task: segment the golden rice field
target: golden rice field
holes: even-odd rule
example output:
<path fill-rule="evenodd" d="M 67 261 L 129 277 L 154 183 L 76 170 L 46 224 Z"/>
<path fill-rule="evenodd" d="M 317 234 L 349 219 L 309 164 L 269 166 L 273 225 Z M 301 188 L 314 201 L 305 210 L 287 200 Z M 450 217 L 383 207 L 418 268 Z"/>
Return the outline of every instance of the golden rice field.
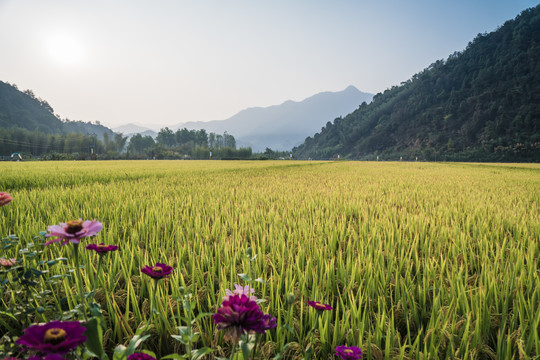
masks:
<path fill-rule="evenodd" d="M 316 326 L 315 355 L 316 359 L 331 359 L 335 345 L 359 346 L 368 359 L 539 359 L 540 348 L 540 164 L 479 164 L 368 162 L 232 161 L 106 161 L 102 162 L 50 162 L 0 163 L 0 191 L 10 192 L 15 201 L 0 209 L 0 235 L 17 234 L 23 243 L 52 225 L 72 219 L 97 219 L 105 225 L 98 237 L 82 241 L 119 245 L 119 251 L 112 254 L 103 273 L 106 285 L 95 296 L 102 306 L 108 326 L 105 336 L 108 352 L 117 344 L 126 343 L 148 319 L 150 281 L 140 274 L 140 267 L 160 261 L 175 267 L 172 275 L 159 290 L 156 300 L 157 310 L 169 320 L 159 323 L 144 347 L 162 355 L 184 350 L 171 336 L 184 313 L 176 297 L 180 286 L 191 286 L 196 300 L 196 312 L 215 312 L 226 290 L 243 281 L 236 274 L 248 271 L 244 251 L 250 245 L 257 256 L 250 271 L 267 282 L 255 285 L 255 295 L 266 300 L 263 311 L 278 317 L 278 328 L 269 332 L 261 350 L 263 358 L 272 358 L 285 342 L 294 341 L 285 358 L 301 358 L 312 326 Z M 201 337 L 197 345 L 216 349 L 215 355 L 224 356 L 229 347 L 209 316 L 197 322 Z M 62 286 L 52 288 L 55 305 L 60 311 L 74 305 L 75 290 L 65 278 Z M 84 287 L 90 292 L 98 255 L 82 252 Z M 283 331 L 285 295 L 290 292 L 297 296 L 292 315 L 295 335 Z M 305 302 L 315 299 L 334 306 L 315 323 L 315 312 Z M 45 249 L 47 258 L 71 255 L 69 247 L 52 244 Z M 52 267 L 50 272 L 65 272 L 69 264 Z"/>

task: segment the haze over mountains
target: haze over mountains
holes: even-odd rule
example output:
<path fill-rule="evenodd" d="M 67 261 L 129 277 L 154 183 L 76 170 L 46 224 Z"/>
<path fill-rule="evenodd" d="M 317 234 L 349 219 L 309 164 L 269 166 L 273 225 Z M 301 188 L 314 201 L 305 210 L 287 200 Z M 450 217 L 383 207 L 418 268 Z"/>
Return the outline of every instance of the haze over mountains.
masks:
<path fill-rule="evenodd" d="M 327 122 L 351 112 L 364 102 L 370 102 L 374 95 L 362 92 L 352 85 L 342 91 L 336 92 L 322 92 L 298 102 L 289 100 L 281 104 L 268 107 L 256 107 L 245 109 L 225 120 L 219 120 L 204 122 L 187 122 L 169 126 L 173 130 L 184 128 L 191 130 L 197 130 L 204 129 L 208 132 L 221 133 L 227 132 L 235 137 L 238 146 L 252 148 L 254 152 L 264 151 L 266 147 L 276 150 L 289 150 L 298 145 L 307 137 L 321 129 Z M 134 124 L 127 124 L 112 130 L 129 135 L 139 133 L 146 135 L 155 136 L 153 130 Z"/>

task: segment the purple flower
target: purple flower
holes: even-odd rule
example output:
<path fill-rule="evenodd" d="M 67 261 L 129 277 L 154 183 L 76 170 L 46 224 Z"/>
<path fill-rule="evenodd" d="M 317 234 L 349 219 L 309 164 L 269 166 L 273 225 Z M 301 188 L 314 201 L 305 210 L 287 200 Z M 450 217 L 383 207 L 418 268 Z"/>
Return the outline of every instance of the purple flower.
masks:
<path fill-rule="evenodd" d="M 63 240 L 62 245 L 64 245 L 70 242 L 77 244 L 79 243 L 81 238 L 94 236 L 102 230 L 103 224 L 96 220 L 80 220 L 72 220 L 65 223 L 61 223 L 58 225 L 53 225 L 48 227 L 49 234 L 45 235 L 48 237 L 57 237 L 45 243 L 46 246 Z"/>
<path fill-rule="evenodd" d="M 0 207 L 8 204 L 13 200 L 12 196 L 9 194 L 4 192 L 0 192 Z"/>
<path fill-rule="evenodd" d="M 257 303 L 244 294 L 238 295 L 230 295 L 228 299 L 223 301 L 221 306 L 213 317 L 215 323 L 219 330 L 227 330 L 225 336 L 225 340 L 229 340 L 236 344 L 239 341 L 242 334 L 251 333 L 263 333 L 267 330 L 276 326 L 276 319 L 269 316 L 271 315 L 264 315 Z"/>
<path fill-rule="evenodd" d="M 128 360 L 155 360 L 157 359 L 148 354 L 139 352 L 140 353 L 134 353 L 128 356 L 127 359 Z"/>
<path fill-rule="evenodd" d="M 55 321 L 42 325 L 33 325 L 26 329 L 24 334 L 16 341 L 19 345 L 23 345 L 34 350 L 40 351 L 46 354 L 64 354 L 74 349 L 85 342 L 87 338 L 84 334 L 86 329 L 80 322 L 74 321 Z"/>
<path fill-rule="evenodd" d="M 230 296 L 237 295 L 243 295 L 241 294 L 248 296 L 251 300 L 256 301 L 257 297 L 250 295 L 256 291 L 247 285 L 243 287 L 241 285 L 235 284 L 235 290 L 233 291 L 226 289 L 226 296 L 222 298 L 224 301 L 228 300 Z"/>
<path fill-rule="evenodd" d="M 100 244 L 90 244 L 86 246 L 87 251 L 88 250 L 92 250 L 96 251 L 99 255 L 104 255 L 109 252 L 118 250 L 118 246 L 112 245 L 105 245 L 102 243 Z"/>
<path fill-rule="evenodd" d="M 262 329 L 266 331 L 277 327 L 277 321 L 275 317 L 271 317 L 271 315 L 267 314 L 265 314 L 261 320 Z"/>
<path fill-rule="evenodd" d="M 157 280 L 166 277 L 171 274 L 173 269 L 172 267 L 165 264 L 160 263 L 156 263 L 156 265 L 152 267 L 153 266 L 146 266 L 143 268 L 141 268 L 141 272 Z"/>
<path fill-rule="evenodd" d="M 349 347 L 345 346 L 337 346 L 335 349 L 335 355 L 340 357 L 343 360 L 358 360 L 362 358 L 362 352 L 360 348 L 353 346 Z"/>
<path fill-rule="evenodd" d="M 332 310 L 333 308 L 328 304 L 322 304 L 321 302 L 317 301 L 307 301 L 308 305 L 316 309 L 316 310 L 321 312 L 327 310 Z"/>

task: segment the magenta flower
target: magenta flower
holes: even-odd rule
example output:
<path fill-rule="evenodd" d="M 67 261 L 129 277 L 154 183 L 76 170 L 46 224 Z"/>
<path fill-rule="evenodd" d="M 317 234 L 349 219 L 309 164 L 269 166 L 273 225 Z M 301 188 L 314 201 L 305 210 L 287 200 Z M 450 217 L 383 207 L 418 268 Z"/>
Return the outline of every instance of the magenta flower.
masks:
<path fill-rule="evenodd" d="M 221 306 L 213 317 L 215 323 L 219 330 L 227 330 L 225 336 L 225 340 L 229 340 L 236 344 L 239 341 L 242 334 L 251 333 L 263 333 L 267 330 L 276 326 L 276 319 L 269 316 L 271 315 L 264 315 L 257 303 L 244 294 L 239 295 L 235 295 L 229 296 L 228 300 L 223 301 Z"/>
<path fill-rule="evenodd" d="M 156 263 L 156 265 L 152 267 L 153 266 L 146 266 L 143 268 L 141 268 L 141 272 L 157 280 L 164 278 L 171 274 L 173 269 L 172 267 L 165 264 L 160 263 Z"/>
<path fill-rule="evenodd" d="M 33 350 L 36 350 L 46 354 L 65 354 L 86 342 L 86 336 L 84 335 L 86 328 L 76 321 L 55 321 L 42 325 L 34 325 L 27 328 L 22 336 L 17 340 L 17 344 L 25 346 Z"/>
<path fill-rule="evenodd" d="M 127 359 L 128 360 L 155 360 L 157 359 L 148 354 L 139 352 L 140 353 L 134 353 L 128 356 Z"/>
<path fill-rule="evenodd" d="M 251 300 L 256 301 L 257 297 L 250 295 L 256 291 L 247 285 L 243 287 L 241 285 L 235 284 L 235 290 L 233 291 L 226 289 L 226 296 L 222 298 L 224 301 L 228 300 L 230 296 L 237 295 L 244 295 L 248 296 Z"/>
<path fill-rule="evenodd" d="M 45 235 L 48 237 L 57 237 L 45 243 L 46 246 L 63 240 L 62 245 L 64 245 L 70 242 L 75 244 L 79 243 L 81 238 L 95 236 L 103 229 L 103 224 L 96 220 L 80 220 L 72 220 L 65 223 L 61 223 L 58 225 L 53 225 L 48 227 L 49 234 Z"/>
<path fill-rule="evenodd" d="M 362 358 L 362 352 L 360 348 L 353 346 L 349 347 L 345 346 L 337 346 L 335 349 L 335 355 L 340 357 L 343 360 L 358 360 Z"/>
<path fill-rule="evenodd" d="M 330 310 L 334 309 L 328 304 L 322 304 L 321 302 L 317 301 L 307 301 L 308 305 L 314 308 L 318 311 L 322 312 L 323 311 Z"/>
<path fill-rule="evenodd" d="M 11 195 L 7 193 L 3 192 L 0 192 L 0 206 L 3 206 L 9 204 L 13 199 Z"/>
<path fill-rule="evenodd" d="M 102 243 L 100 244 L 90 244 L 86 246 L 87 251 L 88 250 L 92 250 L 96 251 L 99 255 L 104 255 L 108 253 L 109 252 L 118 250 L 118 246 L 112 245 L 105 245 Z"/>

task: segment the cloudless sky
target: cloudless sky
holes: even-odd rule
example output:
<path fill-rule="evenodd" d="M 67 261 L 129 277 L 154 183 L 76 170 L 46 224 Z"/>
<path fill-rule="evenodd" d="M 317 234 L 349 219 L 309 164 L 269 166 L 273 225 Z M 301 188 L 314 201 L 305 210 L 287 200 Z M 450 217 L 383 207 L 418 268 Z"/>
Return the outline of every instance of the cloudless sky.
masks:
<path fill-rule="evenodd" d="M 322 91 L 341 91 L 351 84 L 365 92 L 377 93 L 405 81 L 434 62 L 464 48 L 479 33 L 492 31 L 527 8 L 538 5 L 537 1 L 515 0 L 324 0 L 215 0 L 211 1 L 155 0 L 0 0 L 0 80 L 16 84 L 20 90 L 32 89 L 37 96 L 47 100 L 61 117 L 73 120 L 97 121 L 111 127 L 133 122 L 153 128 L 189 121 L 223 120 L 248 107 L 276 105 L 289 99 L 298 101 Z"/>

